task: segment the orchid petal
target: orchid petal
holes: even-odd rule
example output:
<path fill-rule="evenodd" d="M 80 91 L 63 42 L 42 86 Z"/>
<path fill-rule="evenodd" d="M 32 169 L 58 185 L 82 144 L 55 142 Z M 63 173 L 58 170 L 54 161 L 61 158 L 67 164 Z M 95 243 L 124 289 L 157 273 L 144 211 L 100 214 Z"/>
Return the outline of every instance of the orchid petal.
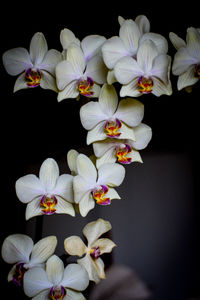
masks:
<path fill-rule="evenodd" d="M 152 130 L 148 125 L 141 123 L 140 125 L 134 128 L 135 137 L 135 141 L 132 142 L 133 147 L 138 150 L 142 150 L 142 149 L 146 148 L 152 137 Z"/>
<path fill-rule="evenodd" d="M 106 40 L 106 38 L 102 36 L 98 35 L 89 35 L 82 40 L 81 45 L 84 55 L 86 59 L 86 61 L 88 61 L 94 56 L 99 53 L 103 44 Z"/>
<path fill-rule="evenodd" d="M 68 288 L 78 291 L 82 291 L 86 289 L 89 283 L 88 275 L 85 269 L 79 265 L 77 264 L 68 264 L 64 271 L 64 274 L 62 282 L 60 284 L 65 287 Z"/>
<path fill-rule="evenodd" d="M 134 149 L 133 148 L 131 152 L 127 154 L 127 158 L 131 158 L 131 162 L 136 162 L 143 163 L 142 159 L 140 155 L 139 151 L 138 151 Z"/>
<path fill-rule="evenodd" d="M 77 80 L 75 80 L 73 81 L 66 86 L 62 91 L 58 93 L 58 97 L 57 98 L 58 102 L 63 101 L 61 100 L 72 98 L 76 98 L 79 94 L 78 88 L 78 84 Z"/>
<path fill-rule="evenodd" d="M 69 202 L 73 203 L 73 176 L 68 174 L 62 174 L 57 180 L 56 185 L 53 191 L 54 195 L 57 195 L 63 198 Z"/>
<path fill-rule="evenodd" d="M 114 68 L 114 74 L 118 82 L 122 84 L 127 84 L 136 77 L 138 77 L 138 78 L 144 74 L 143 70 L 142 69 L 134 58 L 130 57 L 123 57 L 117 62 Z"/>
<path fill-rule="evenodd" d="M 94 142 L 96 141 L 103 140 L 107 138 L 107 135 L 106 135 L 104 127 L 105 123 L 105 122 L 101 121 L 103 122 L 98 123 L 94 128 L 89 131 L 88 130 L 87 138 L 86 143 L 87 141 L 87 145 L 89 145 Z"/>
<path fill-rule="evenodd" d="M 107 81 L 109 85 L 110 83 L 110 85 L 116 82 L 118 80 L 115 78 L 114 71 L 115 70 L 108 70 L 107 77 Z"/>
<path fill-rule="evenodd" d="M 134 97 L 138 97 L 142 95 L 139 91 L 138 86 L 138 81 L 139 77 L 135 77 L 132 81 L 129 81 L 131 82 L 127 84 L 122 86 L 120 92 L 120 96 L 123 97 L 127 96 Z"/>
<path fill-rule="evenodd" d="M 88 61 L 86 69 L 84 75 L 88 77 L 92 78 L 92 80 L 99 84 L 102 84 L 106 82 L 107 74 L 107 69 L 101 56 L 96 55 L 96 56 L 93 57 Z"/>
<path fill-rule="evenodd" d="M 77 39 L 72 31 L 66 28 L 65 27 L 62 31 L 61 29 L 60 37 L 60 41 L 63 48 L 64 49 L 68 49 L 69 45 L 72 43 L 74 43 L 78 45 L 79 46 L 80 46 L 80 42 L 79 39 Z"/>
<path fill-rule="evenodd" d="M 114 188 L 110 188 L 109 186 L 109 189 L 107 193 L 106 192 L 106 197 L 110 198 L 110 200 L 116 199 L 114 200 L 120 200 L 121 198 L 117 192 Z"/>
<path fill-rule="evenodd" d="M 86 61 L 83 52 L 79 46 L 75 44 L 70 44 L 72 45 L 69 45 L 67 53 L 67 60 L 70 61 L 74 69 L 76 74 L 80 77 L 83 75 L 83 72 L 85 68 L 86 64 Z"/>
<path fill-rule="evenodd" d="M 106 139 L 104 141 L 100 141 L 93 143 L 93 148 L 95 156 L 98 158 L 105 154 L 107 151 L 112 149 L 112 152 L 118 142 L 118 140 L 109 138 Z"/>
<path fill-rule="evenodd" d="M 107 163 L 115 163 L 117 159 L 114 151 L 114 147 L 113 147 L 109 149 L 101 156 L 102 157 L 97 158 L 96 163 L 97 168 L 99 169 L 100 166 Z M 107 197 L 107 194 L 106 195 Z"/>
<path fill-rule="evenodd" d="M 148 19 L 145 15 L 140 15 L 136 17 L 135 22 L 138 26 L 141 33 L 142 34 L 144 34 L 150 31 L 150 23 Z"/>
<path fill-rule="evenodd" d="M 172 32 L 169 33 L 169 38 L 173 45 L 177 50 L 182 47 L 186 47 L 186 45 L 185 41 L 176 34 Z"/>
<path fill-rule="evenodd" d="M 88 223 L 83 229 L 83 233 L 84 235 L 87 239 L 88 243 L 88 247 L 89 247 L 102 235 L 108 231 L 111 230 L 112 227 L 110 222 L 102 219 L 103 218 L 99 218 L 98 220 Z"/>
<path fill-rule="evenodd" d="M 37 66 L 41 64 L 44 58 L 44 57 L 48 50 L 47 43 L 45 38 L 43 34 L 39 32 L 35 33 L 31 40 L 30 45 L 30 54 L 31 60 L 35 66 Z"/>
<path fill-rule="evenodd" d="M 23 234 L 15 234 L 8 236 L 4 241 L 2 246 L 2 250 L 1 255 L 2 253 L 2 258 L 8 263 L 13 264 L 18 262 L 22 262 L 26 263 L 29 261 L 29 257 L 31 252 L 33 248 L 33 243 L 32 239 L 28 236 Z"/>
<path fill-rule="evenodd" d="M 189 53 L 188 49 L 184 47 L 181 47 L 175 54 L 172 69 L 172 71 L 174 75 L 179 75 L 185 72 L 190 66 L 194 65 L 199 62 L 198 61 L 195 57 L 192 57 Z"/>
<path fill-rule="evenodd" d="M 161 80 L 156 77 L 153 77 L 153 80 L 154 84 L 152 90 L 152 94 L 153 94 L 158 97 L 164 94 L 169 95 L 173 94 L 172 93 L 172 89 L 170 81 L 167 85 L 161 81 Z"/>
<path fill-rule="evenodd" d="M 47 260 L 46 265 L 46 273 L 49 281 L 54 285 L 58 285 L 62 281 L 64 273 L 64 265 L 62 261 L 57 255 L 53 255 Z"/>
<path fill-rule="evenodd" d="M 70 237 L 65 239 L 64 242 L 64 247 L 66 252 L 70 255 L 75 255 L 80 257 L 81 256 L 86 253 L 87 248 L 80 237 L 76 236 L 70 236 Z"/>
<path fill-rule="evenodd" d="M 129 56 L 130 54 L 126 48 L 125 47 L 122 41 L 119 37 L 112 37 L 106 41 L 102 47 L 102 53 L 104 61 L 106 65 L 109 69 L 113 69 L 117 61 L 121 58 L 125 56 Z"/>
<path fill-rule="evenodd" d="M 111 240 L 107 238 L 101 238 L 97 240 L 90 246 L 95 247 L 99 247 L 100 249 L 100 251 L 101 255 L 105 253 L 110 253 L 115 246 L 116 248 L 116 244 Z"/>
<path fill-rule="evenodd" d="M 33 267 L 34 266 L 38 264 L 44 263 L 54 252 L 57 245 L 57 240 L 56 236 L 49 236 L 42 239 L 34 245 L 31 255 L 30 261 L 29 262 L 29 266 Z"/>
<path fill-rule="evenodd" d="M 122 24 L 123 24 L 125 20 L 122 16 L 118 16 L 118 21 L 120 26 L 122 26 Z"/>
<path fill-rule="evenodd" d="M 180 90 L 186 87 L 194 85 L 199 79 L 195 75 L 195 70 L 194 66 L 190 66 L 187 71 L 186 71 L 180 75 L 179 76 L 177 84 L 178 90 Z"/>
<path fill-rule="evenodd" d="M 58 88 L 59 90 L 63 90 L 67 85 L 75 80 L 78 80 L 80 77 L 80 75 L 76 74 L 76 71 L 74 67 L 71 62 L 65 60 L 61 62 L 56 66 L 56 68 L 55 73 L 56 71 L 56 77 Z"/>
<path fill-rule="evenodd" d="M 74 198 L 75 203 L 79 203 L 85 195 L 89 195 L 93 187 L 91 186 L 90 182 L 88 182 L 87 178 L 83 178 L 82 176 L 78 175 L 76 176 L 75 176 L 73 180 Z M 93 186 L 95 183 L 94 181 L 94 183 Z"/>
<path fill-rule="evenodd" d="M 137 24 L 132 20 L 126 20 L 122 25 L 120 28 L 119 35 L 123 42 L 127 50 L 133 55 L 136 53 L 138 46 L 138 42 L 141 34 Z"/>
<path fill-rule="evenodd" d="M 4 66 L 9 75 L 15 76 L 28 69 L 32 67 L 33 65 L 30 59 L 30 57 L 28 51 L 24 48 L 19 47 L 7 51 L 4 53 L 2 57 Z"/>
<path fill-rule="evenodd" d="M 28 175 L 26 175 L 22 177 L 17 180 L 15 185 L 16 191 L 17 196 L 21 202 L 26 203 L 30 202 L 31 201 L 36 197 L 41 196 L 45 193 L 45 189 L 39 178 L 32 174 Z"/>
<path fill-rule="evenodd" d="M 49 280 L 46 273 L 44 269 L 39 267 L 35 267 L 30 269 L 24 274 L 24 291 L 27 296 L 31 297 L 35 296 L 41 292 L 47 289 L 50 289 L 53 285 Z"/>
<path fill-rule="evenodd" d="M 112 187 L 118 186 L 123 182 L 125 175 L 125 168 L 121 165 L 114 163 L 115 164 L 109 163 L 102 165 L 98 170 L 98 179 L 97 184 L 100 185 L 104 184 L 109 186 Z"/>
<path fill-rule="evenodd" d="M 129 98 L 125 98 L 127 99 L 124 99 L 119 102 L 119 106 L 115 115 L 115 116 L 121 120 L 129 126 L 132 127 L 136 126 L 140 123 L 143 118 L 144 114 L 144 105 L 139 101 L 135 99 Z"/>
<path fill-rule="evenodd" d="M 41 197 L 42 196 L 38 197 L 33 200 L 29 203 L 28 204 L 26 208 L 25 217 L 26 220 L 28 220 L 33 217 L 42 215 L 43 214 L 40 204 Z"/>
<path fill-rule="evenodd" d="M 50 49 L 46 54 L 40 65 L 38 66 L 40 70 L 41 69 L 47 71 L 53 75 L 55 75 L 55 68 L 58 63 L 61 62 L 62 58 L 62 56 L 60 52 L 54 49 Z"/>
<path fill-rule="evenodd" d="M 141 38 L 139 42 L 139 45 L 143 43 L 146 40 L 150 40 L 155 44 L 156 48 L 157 48 L 158 54 L 166 54 L 168 50 L 168 43 L 166 39 L 166 38 L 159 34 L 150 32 L 149 33 L 145 33 Z"/>
<path fill-rule="evenodd" d="M 167 55 L 163 54 L 159 54 L 154 60 L 151 72 L 152 76 L 155 76 L 162 80 L 163 82 L 167 84 L 168 78 L 168 67 L 170 62 L 170 58 Z"/>
<path fill-rule="evenodd" d="M 97 173 L 96 169 L 94 165 L 91 161 L 87 156 L 83 154 L 79 154 L 77 158 L 77 166 L 78 174 L 82 176 L 82 177 L 86 179 L 93 184 L 96 181 L 97 177 Z"/>
<path fill-rule="evenodd" d="M 51 191 L 55 188 L 56 182 L 59 176 L 59 169 L 57 163 L 54 159 L 50 158 L 47 158 L 42 164 L 40 168 L 39 175 L 40 180 L 45 187 L 46 189 L 46 191 Z"/>
<path fill-rule="evenodd" d="M 122 123 L 122 127 L 120 129 L 120 133 L 121 133 L 118 139 L 128 139 L 135 140 L 135 136 L 133 128 L 126 125 L 127 124 Z"/>
<path fill-rule="evenodd" d="M 196 28 L 191 27 L 187 29 L 187 48 L 189 55 L 193 57 L 199 61 L 200 59 L 200 34 Z"/>
<path fill-rule="evenodd" d="M 82 125 L 86 130 L 90 130 L 96 126 L 99 122 L 101 122 L 107 118 L 106 114 L 102 111 L 101 105 L 97 102 L 89 101 L 91 102 L 89 102 L 81 107 L 80 112 L 80 117 Z"/>
<path fill-rule="evenodd" d="M 58 92 L 58 90 L 55 77 L 49 73 L 43 70 L 42 72 L 42 76 L 40 82 L 40 87 L 44 89 L 48 89 L 52 90 L 56 92 Z"/>
<path fill-rule="evenodd" d="M 74 217 L 75 215 L 75 211 L 73 205 L 67 201 L 63 199 L 57 195 L 56 197 L 58 201 L 56 207 L 56 209 L 55 213 L 61 214 L 65 213 L 63 214 L 68 214 Z"/>
<path fill-rule="evenodd" d="M 67 162 L 70 170 L 72 174 L 72 175 L 76 175 L 78 174 L 76 162 L 77 158 L 79 154 L 76 150 L 72 149 L 69 152 L 68 150 L 67 157 Z"/>
<path fill-rule="evenodd" d="M 94 262 L 98 275 L 100 279 L 105 279 L 106 277 L 104 269 L 105 267 L 103 260 L 99 257 L 98 259 L 94 260 Z"/>
<path fill-rule="evenodd" d="M 92 210 L 95 206 L 95 202 L 91 193 L 89 192 L 87 192 L 82 198 L 80 202 L 79 203 L 79 210 L 82 217 L 85 217 L 91 209 Z"/>
<path fill-rule="evenodd" d="M 99 102 L 101 109 L 104 113 L 106 115 L 109 117 L 112 117 L 116 110 L 118 105 L 118 96 L 116 91 L 113 85 L 109 85 L 105 83 L 102 88 L 100 94 L 99 98 Z"/>
<path fill-rule="evenodd" d="M 22 89 L 26 89 L 29 88 L 25 79 L 25 73 L 21 73 L 23 74 L 19 75 L 15 83 L 13 92 L 15 92 Z"/>
<path fill-rule="evenodd" d="M 89 255 L 86 255 L 86 256 L 82 258 L 77 260 L 77 263 L 83 267 L 87 271 L 89 278 L 90 281 L 95 281 L 93 282 L 98 283 L 100 280 L 98 273 L 96 269 L 96 267 L 93 260 L 92 259 Z"/>
<path fill-rule="evenodd" d="M 38 294 L 36 296 L 31 299 L 33 300 L 49 300 L 49 291 L 50 293 L 49 289 L 45 289 L 47 290 L 44 290 Z"/>
<path fill-rule="evenodd" d="M 74 291 L 75 290 L 67 289 L 67 300 L 86 300 L 86 299 L 83 295 L 82 293 Z"/>
<path fill-rule="evenodd" d="M 152 40 L 148 39 L 149 40 L 144 40 L 140 45 L 138 49 L 137 56 L 137 60 L 138 64 L 142 69 L 145 72 L 143 73 L 148 73 L 152 68 L 153 62 L 155 58 L 158 54 L 158 52 L 157 48 L 155 44 Z"/>

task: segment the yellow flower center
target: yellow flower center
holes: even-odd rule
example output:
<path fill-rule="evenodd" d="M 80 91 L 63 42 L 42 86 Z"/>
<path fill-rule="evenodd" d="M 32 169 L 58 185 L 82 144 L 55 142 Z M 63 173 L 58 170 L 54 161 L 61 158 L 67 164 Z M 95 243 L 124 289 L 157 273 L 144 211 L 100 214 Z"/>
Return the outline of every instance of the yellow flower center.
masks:
<path fill-rule="evenodd" d="M 118 137 L 122 134 L 119 131 L 122 126 L 122 124 L 120 120 L 116 118 L 117 119 L 112 120 L 108 120 L 105 124 L 104 128 L 107 136 L 113 138 Z"/>
<path fill-rule="evenodd" d="M 78 89 L 80 94 L 87 97 L 91 96 L 95 93 L 92 90 L 94 83 L 94 81 L 89 77 L 87 77 L 87 80 L 79 80 L 78 85 Z"/>
<path fill-rule="evenodd" d="M 146 94 L 151 92 L 152 90 L 153 84 L 153 80 L 151 78 L 147 78 L 142 76 L 140 77 L 139 78 L 137 83 L 138 85 L 138 89 L 140 93 L 142 93 Z"/>
<path fill-rule="evenodd" d="M 54 300 L 61 300 L 65 297 L 67 293 L 65 288 L 62 286 L 58 287 L 52 287 L 49 294 L 49 299 Z"/>
<path fill-rule="evenodd" d="M 110 198 L 105 196 L 108 192 L 108 190 L 109 190 L 107 186 L 103 185 L 102 185 L 98 187 L 96 187 L 93 191 L 93 196 L 96 201 L 97 204 L 102 205 L 109 205 L 111 203 Z"/>
<path fill-rule="evenodd" d="M 41 76 L 42 76 L 41 72 L 39 70 L 35 70 L 29 69 L 27 71 L 26 69 L 25 75 L 25 79 L 28 87 L 35 87 L 39 85 L 40 85 Z"/>
<path fill-rule="evenodd" d="M 46 215 L 51 215 L 55 213 L 56 209 L 55 207 L 57 203 L 57 200 L 55 196 L 50 197 L 44 196 L 43 196 L 40 201 L 40 205 L 42 209 L 43 207 L 42 212 Z"/>
<path fill-rule="evenodd" d="M 127 164 L 131 163 L 132 159 L 129 157 L 126 156 L 132 151 L 132 150 L 131 146 L 127 144 L 123 144 L 119 145 L 116 149 L 116 154 L 118 161 L 119 162 L 123 164 Z"/>

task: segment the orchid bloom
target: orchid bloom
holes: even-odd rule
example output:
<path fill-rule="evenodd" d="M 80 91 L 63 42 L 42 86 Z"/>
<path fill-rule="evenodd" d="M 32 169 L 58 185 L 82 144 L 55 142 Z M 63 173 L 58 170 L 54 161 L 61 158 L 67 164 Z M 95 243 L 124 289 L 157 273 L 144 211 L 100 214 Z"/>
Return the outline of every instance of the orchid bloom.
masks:
<path fill-rule="evenodd" d="M 90 46 L 87 50 L 87 43 L 83 43 L 82 47 L 74 43 L 70 43 L 67 50 L 66 60 L 61 61 L 56 68 L 56 76 L 57 84 L 59 91 L 57 100 L 60 101 L 67 98 L 77 98 L 81 95 L 88 97 L 98 97 L 100 89 L 100 85 L 106 82 L 107 70 L 102 58 L 100 55 L 97 55 L 92 56 L 94 53 L 94 47 L 90 49 Z M 88 59 L 91 54 L 92 58 Z M 84 49 L 83 44 L 85 47 Z"/>
<path fill-rule="evenodd" d="M 43 34 L 37 31 L 32 38 L 30 44 L 30 49 L 29 53 L 25 48 L 20 47 L 16 48 L 6 51 L 3 55 L 3 63 L 6 70 L 10 75 L 14 76 L 19 75 L 15 83 L 14 88 L 14 92 L 15 92 L 21 89 L 31 88 L 35 87 L 40 86 L 45 89 L 49 89 L 53 90 L 57 92 L 57 89 L 55 77 L 55 68 L 58 62 L 62 61 L 62 56 L 60 52 L 54 49 L 48 50 L 47 42 Z"/>
<path fill-rule="evenodd" d="M 86 289 L 89 283 L 88 274 L 84 268 L 77 264 L 70 264 L 65 267 L 61 259 L 58 256 L 54 255 L 47 260 L 46 265 L 46 270 L 43 268 L 37 267 L 26 272 L 24 278 L 24 291 L 27 296 L 32 297 L 33 300 L 37 300 L 41 299 L 48 300 L 48 299 L 57 300 L 67 299 L 72 300 L 86 300 L 82 293 L 79 292 Z"/>
<path fill-rule="evenodd" d="M 79 209 L 81 216 L 85 217 L 91 209 L 93 209 L 96 203 L 103 206 L 111 204 L 111 199 L 120 199 L 120 197 L 116 191 L 113 187 L 120 185 L 124 179 L 125 175 L 125 171 L 124 167 L 118 164 L 114 163 L 108 163 L 103 165 L 97 170 L 94 165 L 90 158 L 83 154 L 79 154 L 76 161 L 77 167 L 78 175 L 74 177 L 73 181 L 74 193 L 74 201 L 79 204 Z"/>
<path fill-rule="evenodd" d="M 47 158 L 42 164 L 40 168 L 39 174 L 39 178 L 35 175 L 31 174 L 24 176 L 20 178 L 16 181 L 16 193 L 20 201 L 24 203 L 28 203 L 26 210 L 26 220 L 38 215 L 51 215 L 55 213 L 64 213 L 75 217 L 75 212 L 73 206 L 73 176 L 68 174 L 63 174 L 59 176 L 59 169 L 57 164 L 55 160 L 51 158 Z"/>
<path fill-rule="evenodd" d="M 119 16 L 118 20 L 120 24 L 119 36 L 112 37 L 105 42 L 102 47 L 102 52 L 104 61 L 106 65 L 109 69 L 107 80 L 109 84 L 111 84 L 116 81 L 116 77 L 113 70 L 118 60 L 119 60 L 123 57 L 131 57 L 136 58 L 137 54 L 138 48 L 142 42 L 148 39 L 152 40 L 156 45 L 159 53 L 167 53 L 168 49 L 168 44 L 166 39 L 161 35 L 156 33 L 150 32 L 150 25 L 149 21 L 146 16 L 140 15 L 134 20 L 136 21 L 130 19 L 126 20 Z"/>
<path fill-rule="evenodd" d="M 171 58 L 167 54 L 163 53 L 160 54 L 156 45 L 152 40 L 148 39 L 142 42 L 139 46 L 136 59 L 132 57 L 127 56 L 120 59 L 116 64 L 114 68 L 114 73 L 116 78 L 118 82 L 122 84 L 122 87 L 120 91 L 120 97 L 128 96 L 137 97 L 142 95 L 151 93 L 158 97 L 164 94 L 171 95 L 172 92 L 171 83 L 169 79 L 170 68 Z"/>
<path fill-rule="evenodd" d="M 152 131 L 150 127 L 142 123 L 133 129 L 135 137 L 135 141 L 126 139 L 123 140 L 119 139 L 106 139 L 106 140 L 93 143 L 94 152 L 97 158 L 96 163 L 98 169 L 102 164 L 107 163 L 115 163 L 116 161 L 123 164 L 129 164 L 133 162 L 138 162 L 142 163 L 143 162 L 138 150 L 142 150 L 147 146 L 151 139 L 152 135 Z"/>
<path fill-rule="evenodd" d="M 22 234 L 14 234 L 7 237 L 4 241 L 2 247 L 2 257 L 7 263 L 12 264 L 16 264 L 12 268 L 8 275 L 8 281 L 12 281 L 19 286 L 22 286 L 24 275 L 27 271 L 33 268 L 38 266 L 42 267 L 48 258 L 54 253 L 57 243 L 57 237 L 53 236 L 46 237 L 42 239 L 34 245 L 33 240 L 29 236 Z"/>
<path fill-rule="evenodd" d="M 80 112 L 81 123 L 86 130 L 88 130 L 87 139 L 87 143 L 88 145 L 96 141 L 103 140 L 107 138 L 113 138 L 128 139 L 135 140 L 134 132 L 131 127 L 139 126 L 144 114 L 144 105 L 136 99 L 127 98 L 122 100 L 118 103 L 118 97 L 115 89 L 113 85 L 104 84 L 101 90 L 98 103 L 91 101 L 81 107 Z"/>
<path fill-rule="evenodd" d="M 186 42 L 181 38 L 171 31 L 169 36 L 172 43 L 177 50 L 176 54 L 175 54 L 173 63 L 172 68 L 172 73 L 178 76 L 177 88 L 179 90 L 193 86 L 197 82 L 199 81 L 200 77 L 200 29 L 191 27 L 187 29 Z"/>
<path fill-rule="evenodd" d="M 77 263 L 84 267 L 88 271 L 89 279 L 97 283 L 102 279 L 106 279 L 104 268 L 104 263 L 100 256 L 105 253 L 110 253 L 116 245 L 113 241 L 107 238 L 99 238 L 100 236 L 112 229 L 111 223 L 100 218 L 97 221 L 91 222 L 86 225 L 83 230 L 83 234 L 86 238 L 88 242 L 87 246 L 83 243 L 82 239 L 78 236 L 72 236 L 65 239 L 64 244 L 65 249 L 67 253 L 71 255 L 75 255 L 80 257 L 86 255 L 82 258 L 77 260 Z"/>

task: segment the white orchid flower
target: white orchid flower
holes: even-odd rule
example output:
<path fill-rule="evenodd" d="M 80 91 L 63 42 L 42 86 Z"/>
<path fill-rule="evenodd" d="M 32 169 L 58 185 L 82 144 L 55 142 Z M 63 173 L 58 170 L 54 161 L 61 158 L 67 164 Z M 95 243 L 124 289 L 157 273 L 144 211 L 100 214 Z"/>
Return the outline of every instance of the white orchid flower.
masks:
<path fill-rule="evenodd" d="M 33 240 L 29 236 L 22 234 L 14 234 L 7 237 L 4 241 L 2 247 L 2 257 L 6 262 L 10 264 L 14 264 L 14 265 L 8 275 L 8 281 L 12 281 L 19 286 L 22 286 L 24 275 L 26 271 L 38 266 L 43 267 L 43 265 L 50 256 L 54 253 L 57 243 L 57 238 L 54 236 L 49 236 L 44 238 L 39 241 L 34 245 Z"/>
<path fill-rule="evenodd" d="M 79 209 L 80 213 L 84 218 L 90 210 L 94 208 L 95 202 L 100 205 L 110 205 L 112 199 L 120 199 L 120 197 L 114 188 L 115 187 L 120 185 L 124 179 L 125 175 L 125 171 L 124 167 L 118 164 L 112 163 L 114 164 L 109 163 L 101 166 L 98 171 L 93 163 L 90 158 L 83 154 L 79 154 L 77 158 L 77 167 L 78 175 L 74 177 L 73 182 L 74 193 L 74 197 L 75 203 L 79 203 Z"/>
<path fill-rule="evenodd" d="M 93 143 L 93 149 L 95 154 L 97 158 L 96 163 L 98 169 L 102 164 L 109 163 L 115 163 L 116 161 L 123 164 L 129 164 L 133 162 L 138 162 L 143 163 L 142 159 L 138 150 L 142 150 L 142 149 L 146 148 L 152 137 L 152 131 L 150 127 L 145 124 L 141 123 L 141 124 L 134 128 L 135 141 L 126 139 L 123 140 L 119 139 L 106 139 L 106 140 Z"/>
<path fill-rule="evenodd" d="M 200 30 L 196 28 L 191 27 L 187 29 L 186 42 L 181 38 L 174 33 L 172 31 L 169 36 L 172 43 L 177 50 L 176 54 L 175 54 L 173 63 L 172 68 L 172 73 L 178 76 L 178 80 L 177 85 L 178 90 L 192 86 L 199 81 L 200 77 Z"/>
<path fill-rule="evenodd" d="M 64 244 L 65 249 L 67 253 L 71 255 L 75 255 L 80 257 L 84 255 L 84 257 L 77 260 L 77 263 L 84 267 L 88 271 L 89 279 L 97 283 L 102 279 L 106 279 L 104 268 L 104 263 L 100 256 L 105 253 L 110 253 L 116 245 L 113 241 L 107 238 L 99 238 L 100 236 L 112 229 L 111 223 L 100 218 L 96 221 L 88 223 L 83 229 L 83 233 L 86 238 L 88 242 L 87 246 L 85 245 L 80 237 L 76 236 L 72 236 L 65 239 Z"/>
<path fill-rule="evenodd" d="M 82 48 L 75 43 L 71 43 L 68 48 L 67 53 L 67 59 L 59 63 L 56 68 L 56 75 L 57 85 L 59 90 L 58 97 L 58 101 L 69 98 L 77 98 L 81 95 L 88 97 L 98 97 L 100 89 L 100 85 L 106 82 L 107 70 L 102 58 L 100 55 L 96 55 L 87 61 L 86 58 L 86 53 L 84 53 Z"/>
<path fill-rule="evenodd" d="M 21 89 L 31 88 L 35 87 L 40 86 L 45 89 L 49 89 L 53 90 L 57 92 L 57 89 L 55 77 L 55 68 L 58 62 L 62 61 L 62 56 L 60 52 L 54 49 L 48 50 L 47 42 L 43 34 L 37 31 L 32 38 L 30 44 L 30 49 L 29 53 L 25 48 L 20 47 L 16 48 L 6 51 L 3 55 L 3 63 L 6 70 L 10 75 L 15 76 L 19 75 L 15 83 L 14 88 L 14 92 L 15 92 Z"/>
<path fill-rule="evenodd" d="M 115 64 L 114 70 L 115 76 L 118 82 L 122 84 L 122 87 L 120 91 L 120 97 L 129 96 L 136 97 L 140 96 L 144 94 L 152 93 L 158 97 L 164 94 L 171 95 L 172 92 L 171 83 L 169 79 L 169 74 L 171 59 L 168 55 L 164 54 L 165 53 L 160 54 L 156 45 L 153 41 L 147 39 L 142 42 L 139 46 L 136 59 L 128 56 L 122 58 Z"/>
<path fill-rule="evenodd" d="M 35 175 L 31 174 L 23 176 L 16 181 L 16 193 L 20 201 L 24 203 L 28 203 L 26 210 L 26 220 L 38 215 L 51 215 L 55 213 L 64 213 L 75 217 L 75 212 L 73 206 L 73 176 L 68 174 L 63 174 L 59 176 L 59 169 L 57 164 L 55 160 L 51 158 L 47 158 L 42 164 L 40 168 L 39 174 L 39 178 Z"/>
<path fill-rule="evenodd" d="M 135 140 L 134 132 L 131 127 L 139 126 L 144 114 L 144 105 L 136 99 L 127 98 L 122 100 L 118 103 L 118 97 L 115 89 L 113 85 L 104 84 L 101 90 L 98 103 L 91 101 L 80 108 L 80 113 L 81 123 L 86 130 L 88 130 L 87 139 L 87 143 L 88 145 L 96 141 L 103 140 L 107 138 L 111 138 L 130 139 Z"/>
<path fill-rule="evenodd" d="M 66 299 L 73 300 L 86 300 L 82 293 L 79 292 L 86 289 L 89 283 L 88 274 L 84 268 L 77 264 L 70 264 L 65 267 L 61 259 L 58 256 L 54 255 L 47 260 L 46 265 L 46 271 L 42 268 L 38 267 L 29 270 L 25 273 L 24 278 L 24 291 L 27 296 L 32 297 L 33 300 L 49 300 L 47 299 L 58 300 Z"/>
<path fill-rule="evenodd" d="M 167 53 L 168 49 L 168 44 L 166 39 L 161 35 L 153 32 L 149 32 L 150 28 L 150 24 L 148 19 L 143 15 L 139 15 L 134 21 L 130 19 L 126 20 L 121 17 L 118 18 L 120 25 L 119 36 L 115 36 L 109 39 L 103 44 L 102 49 L 103 58 L 105 63 L 109 70 L 107 80 L 109 84 L 111 84 L 116 81 L 116 77 L 113 70 L 116 64 L 121 58 L 126 57 L 131 57 L 136 58 L 138 48 L 142 42 L 148 39 L 152 40 L 156 45 L 159 53 Z"/>

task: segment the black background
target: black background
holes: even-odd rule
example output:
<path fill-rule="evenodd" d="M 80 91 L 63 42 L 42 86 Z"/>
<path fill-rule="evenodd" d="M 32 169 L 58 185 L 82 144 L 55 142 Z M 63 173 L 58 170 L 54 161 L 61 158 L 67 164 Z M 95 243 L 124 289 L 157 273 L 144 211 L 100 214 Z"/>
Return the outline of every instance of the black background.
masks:
<path fill-rule="evenodd" d="M 1 188 L 1 244 L 6 236 L 15 233 L 26 233 L 26 223 L 24 217 L 24 205 L 17 200 L 14 186 L 17 179 L 26 174 L 27 165 L 37 162 L 42 163 L 48 156 L 58 159 L 67 153 L 68 149 L 85 146 L 86 131 L 82 128 L 79 117 L 79 110 L 82 103 L 72 99 L 66 99 L 58 104 L 56 92 L 39 88 L 25 90 L 21 90 L 13 94 L 13 89 L 16 78 L 7 74 L 1 61 L 0 65 L 1 105 L 1 173 L 2 177 Z M 109 38 L 119 33 L 118 15 L 133 19 L 140 14 L 146 15 L 150 21 L 152 32 L 156 32 L 165 36 L 169 43 L 169 54 L 173 56 L 175 51 L 168 37 L 169 32 L 173 31 L 185 39 L 187 27 L 200 27 L 199 20 L 199 10 L 190 1 L 190 6 L 175 7 L 170 3 L 163 2 L 158 4 L 151 2 L 110 3 L 96 2 L 81 2 L 71 3 L 66 1 L 65 3 L 48 3 L 28 2 L 24 5 L 4 3 L 1 20 L 1 56 L 7 50 L 17 47 L 24 47 L 28 49 L 30 41 L 35 32 L 42 31 L 46 38 L 49 49 L 62 50 L 59 38 L 60 32 L 65 27 L 71 29 L 80 40 L 90 34 L 99 34 Z M 154 137 L 148 147 L 148 151 L 163 151 L 186 153 L 192 157 L 192 163 L 196 200 L 194 204 L 196 217 L 194 230 L 197 236 L 195 253 L 196 257 L 195 279 L 186 296 L 187 298 L 200 296 L 199 285 L 200 280 L 198 247 L 199 233 L 198 227 L 199 223 L 198 181 L 199 145 L 199 96 L 200 86 L 198 82 L 190 95 L 184 91 L 177 92 L 177 78 L 171 74 L 171 78 L 173 89 L 173 96 L 163 96 L 157 98 L 152 95 L 144 95 L 138 99 L 145 104 L 145 111 L 144 122 L 152 127 Z M 6 277 L 10 267 L 1 260 L 1 283 L 7 299 L 12 299 L 19 291 L 7 284 Z"/>

